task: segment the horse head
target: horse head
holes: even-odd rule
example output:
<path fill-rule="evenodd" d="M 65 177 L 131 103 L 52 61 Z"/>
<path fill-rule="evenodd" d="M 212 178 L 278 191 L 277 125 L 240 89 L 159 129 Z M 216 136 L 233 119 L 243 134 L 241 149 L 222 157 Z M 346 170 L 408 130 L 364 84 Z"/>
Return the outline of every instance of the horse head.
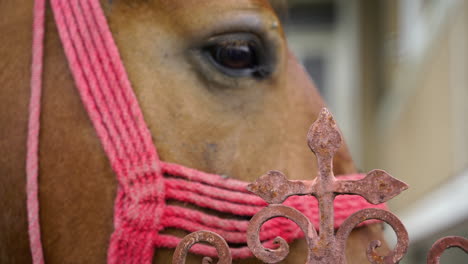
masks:
<path fill-rule="evenodd" d="M 281 170 L 292 179 L 301 179 L 317 171 L 317 164 L 306 144 L 305 136 L 311 123 L 315 120 L 324 104 L 316 88 L 298 61 L 289 50 L 281 22 L 270 2 L 266 0 L 208 0 L 204 1 L 184 0 L 102 0 L 101 3 L 130 80 L 161 160 L 228 177 L 251 182 L 270 169 Z M 47 12 L 47 16 L 43 103 L 40 145 L 40 182 L 41 228 L 46 259 L 52 263 L 72 261 L 92 263 L 104 261 L 112 229 L 113 206 L 117 185 L 113 172 L 76 91 L 51 13 Z M 9 31 L 10 41 L 1 44 L 5 65 L 10 65 L 10 70 L 0 76 L 6 94 L 2 119 L 12 130 L 5 132 L 11 140 L 2 143 L 8 151 L 18 150 L 18 157 L 1 160 L 6 176 L 0 186 L 18 186 L 5 192 L 6 198 L 20 202 L 4 205 L 12 209 L 9 219 L 2 221 L 3 228 L 7 226 L 14 232 L 5 232 L 3 241 L 9 241 L 18 234 L 19 240 L 15 246 L 8 245 L 5 257 L 17 262 L 29 258 L 24 206 L 19 204 L 25 201 L 23 180 L 17 180 L 24 175 L 24 147 L 28 92 L 27 78 L 20 73 L 28 73 L 30 60 L 30 24 L 31 3 L 14 1 L 22 9 L 15 12 L 0 12 L 26 30 Z M 354 232 L 349 241 L 348 254 L 353 263 L 364 263 L 367 244 L 373 238 L 381 236 L 380 227 L 364 227 Z M 347 147 L 343 144 L 335 156 L 334 171 L 336 175 L 356 172 Z M 156 254 L 157 263 L 168 263 L 173 250 L 159 249 Z M 293 263 L 302 258 L 299 250 L 293 250 L 288 260 Z M 181 235 L 186 234 L 179 230 L 165 230 L 166 233 Z M 4 10 L 12 10 L 13 6 L 6 1 Z M 0 28 L 6 31 L 9 24 L 3 23 Z M 300 241 L 293 244 L 299 248 L 305 244 Z"/>
<path fill-rule="evenodd" d="M 107 9 L 111 28 L 155 142 L 162 159 L 180 163 L 190 167 L 252 181 L 271 167 L 287 171 L 292 175 L 300 175 L 307 171 L 316 171 L 313 157 L 304 142 L 304 137 L 310 124 L 316 119 L 323 103 L 312 82 L 289 50 L 280 21 L 267 1 L 114 1 Z M 344 146 L 335 164 L 336 173 L 348 173 L 354 170 L 349 154 Z"/>

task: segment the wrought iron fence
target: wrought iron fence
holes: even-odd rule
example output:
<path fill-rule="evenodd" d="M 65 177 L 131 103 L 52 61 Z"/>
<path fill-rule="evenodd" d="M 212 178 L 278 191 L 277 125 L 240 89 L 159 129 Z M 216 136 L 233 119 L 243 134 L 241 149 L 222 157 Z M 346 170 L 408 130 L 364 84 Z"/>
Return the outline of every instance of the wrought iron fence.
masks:
<path fill-rule="evenodd" d="M 289 252 L 289 246 L 284 239 L 278 237 L 274 240 L 279 246 L 275 249 L 266 248 L 261 244 L 259 236 L 261 226 L 268 220 L 278 217 L 285 217 L 295 222 L 303 230 L 308 247 L 306 263 L 326 264 L 335 263 L 346 263 L 345 254 L 346 241 L 351 231 L 358 225 L 366 220 L 375 219 L 388 223 L 396 233 L 397 243 L 394 249 L 385 256 L 381 256 L 375 251 L 380 245 L 381 241 L 371 241 L 367 251 L 367 258 L 372 263 L 399 263 L 406 253 L 409 241 L 408 234 L 403 224 L 395 215 L 385 210 L 372 208 L 358 211 L 345 220 L 335 234 L 334 229 L 334 216 L 333 201 L 338 194 L 360 195 L 372 204 L 379 204 L 389 200 L 409 187 L 406 184 L 394 178 L 382 170 L 374 170 L 370 172 L 361 180 L 339 180 L 334 177 L 332 170 L 332 163 L 334 155 L 341 145 L 342 139 L 332 115 L 324 108 L 316 122 L 311 126 L 307 138 L 310 149 L 315 153 L 318 163 L 318 176 L 315 180 L 303 181 L 289 181 L 283 173 L 276 171 L 271 171 L 248 186 L 248 190 L 254 193 L 266 201 L 269 205 L 256 214 L 250 221 L 247 233 L 247 243 L 254 256 L 266 263 L 277 263 L 285 259 Z M 188 235 L 180 242 L 173 255 L 173 264 L 183 264 L 190 249 L 196 243 L 205 242 L 214 246 L 218 252 L 219 264 L 232 264 L 232 259 L 229 248 L 225 240 L 217 234 L 209 231 L 198 231 Z M 313 195 L 318 201 L 320 218 L 319 235 L 309 219 L 296 209 L 281 204 L 288 198 L 295 195 Z M 427 259 L 428 264 L 438 264 L 441 255 L 448 247 L 459 247 L 468 253 L 468 240 L 462 237 L 446 237 L 437 241 L 430 250 Z M 211 258 L 205 257 L 202 263 L 207 264 L 212 262 Z"/>

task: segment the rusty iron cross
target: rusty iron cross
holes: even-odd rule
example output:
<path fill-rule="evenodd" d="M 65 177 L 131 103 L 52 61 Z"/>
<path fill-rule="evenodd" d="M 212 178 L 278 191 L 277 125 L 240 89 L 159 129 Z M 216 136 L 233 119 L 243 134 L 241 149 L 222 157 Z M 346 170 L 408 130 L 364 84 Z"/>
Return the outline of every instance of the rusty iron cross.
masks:
<path fill-rule="evenodd" d="M 361 210 L 346 220 L 335 235 L 334 230 L 334 215 L 333 202 L 336 196 L 344 194 L 362 196 L 369 202 L 373 204 L 384 203 L 409 187 L 406 184 L 394 178 L 382 170 L 373 170 L 364 178 L 360 180 L 337 180 L 333 173 L 333 157 L 341 145 L 342 138 L 335 121 L 328 110 L 323 108 L 316 122 L 311 126 L 307 138 L 310 149 L 315 153 L 318 162 L 318 177 L 310 181 L 289 181 L 281 172 L 271 171 L 248 186 L 248 190 L 263 198 L 270 205 L 261 211 L 252 218 L 248 231 L 248 244 L 254 255 L 267 263 L 276 263 L 284 259 L 288 253 L 285 240 L 278 238 L 279 248 L 273 250 L 264 248 L 259 241 L 258 235 L 261 225 L 268 220 L 275 217 L 284 216 L 296 222 L 304 232 L 309 248 L 307 263 L 345 263 L 345 242 L 349 234 L 354 227 L 365 220 L 378 219 L 389 223 L 396 230 L 398 241 L 396 249 L 389 256 L 381 257 L 375 252 L 375 248 L 379 246 L 380 242 L 373 242 L 368 252 L 368 258 L 373 263 L 397 263 L 403 256 L 407 249 L 408 235 L 400 221 L 392 214 L 384 210 L 374 209 Z M 299 216 L 295 209 L 280 204 L 293 195 L 312 195 L 318 200 L 320 217 L 319 236 L 308 219 L 303 216 Z"/>
<path fill-rule="evenodd" d="M 333 157 L 341 145 L 342 138 L 335 121 L 327 109 L 323 108 L 316 122 L 311 126 L 307 138 L 310 149 L 315 153 L 318 163 L 318 176 L 314 180 L 304 181 L 290 181 L 280 171 L 271 171 L 261 177 L 254 183 L 248 185 L 247 189 L 264 199 L 269 205 L 252 217 L 247 232 L 247 242 L 250 249 L 255 256 L 266 263 L 277 263 L 285 259 L 289 252 L 289 247 L 286 241 L 280 237 L 275 238 L 275 242 L 279 245 L 276 249 L 265 248 L 260 241 L 259 235 L 261 226 L 267 221 L 276 217 L 285 217 L 295 222 L 303 231 L 308 245 L 307 264 L 328 264 L 332 263 L 345 264 L 345 247 L 348 236 L 355 227 L 364 221 L 372 219 L 382 220 L 390 225 L 395 231 L 397 238 L 397 243 L 394 249 L 386 256 L 380 256 L 375 249 L 380 246 L 381 241 L 371 241 L 367 251 L 367 258 L 372 263 L 398 263 L 406 253 L 409 241 L 407 231 L 399 219 L 393 214 L 384 210 L 371 208 L 358 211 L 345 220 L 335 234 L 334 229 L 334 216 L 333 203 L 336 195 L 360 195 L 372 204 L 379 204 L 387 201 L 408 188 L 406 184 L 394 178 L 382 170 L 374 170 L 370 172 L 361 180 L 342 180 L 336 179 L 333 173 Z M 218 264 L 231 264 L 229 249 L 225 241 L 217 234 L 206 231 L 199 231 L 184 238 L 177 248 L 172 263 L 184 263 L 186 254 L 192 245 L 200 241 L 209 242 L 217 248 L 220 258 Z M 296 209 L 281 204 L 289 197 L 295 195 L 311 195 L 318 199 L 320 219 L 319 230 L 318 234 L 310 220 Z M 468 240 L 460 237 L 443 238 L 435 243 L 428 256 L 428 263 L 436 264 L 441 254 L 446 248 L 455 246 L 467 251 Z M 205 258 L 203 263 L 212 263 L 211 258 Z"/>

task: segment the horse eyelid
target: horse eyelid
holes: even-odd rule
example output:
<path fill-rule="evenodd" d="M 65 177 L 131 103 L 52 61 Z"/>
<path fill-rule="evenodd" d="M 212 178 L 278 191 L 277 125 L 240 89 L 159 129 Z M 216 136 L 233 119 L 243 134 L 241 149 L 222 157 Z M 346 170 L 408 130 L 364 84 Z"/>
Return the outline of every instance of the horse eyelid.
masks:
<path fill-rule="evenodd" d="M 221 73 L 233 78 L 246 77 L 250 77 L 258 79 L 264 79 L 271 75 L 274 61 L 266 58 L 269 56 L 273 56 L 273 54 L 268 54 L 272 49 L 265 46 L 264 42 L 258 35 L 251 33 L 236 32 L 238 33 L 228 33 L 212 37 L 202 46 L 201 51 L 204 57 Z M 256 65 L 252 68 L 248 69 L 230 69 L 217 62 L 212 56 L 209 51 L 209 49 L 217 45 L 225 45 L 227 41 L 234 43 L 240 40 L 250 44 L 255 43 L 255 47 L 254 49 L 258 58 L 258 65 Z"/>

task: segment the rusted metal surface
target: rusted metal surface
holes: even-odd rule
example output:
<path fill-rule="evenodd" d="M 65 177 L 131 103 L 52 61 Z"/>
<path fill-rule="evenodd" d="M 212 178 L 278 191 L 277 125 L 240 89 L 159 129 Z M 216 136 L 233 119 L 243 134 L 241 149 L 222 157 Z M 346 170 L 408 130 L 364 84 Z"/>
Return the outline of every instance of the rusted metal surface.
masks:
<path fill-rule="evenodd" d="M 364 209 L 355 213 L 345 220 L 336 233 L 336 245 L 337 249 L 342 250 L 345 248 L 346 240 L 353 229 L 360 223 L 366 220 L 373 219 L 379 219 L 389 224 L 395 232 L 397 236 L 397 243 L 395 248 L 386 256 L 381 256 L 376 253 L 375 249 L 380 246 L 381 242 L 379 241 L 372 241 L 369 246 L 367 252 L 367 256 L 371 263 L 398 263 L 406 253 L 408 246 L 409 238 L 405 228 L 399 219 L 393 214 L 387 211 L 374 209 Z M 344 259 L 341 259 L 339 263 L 346 263 Z M 343 251 L 341 257 L 344 258 L 344 253 Z"/>
<path fill-rule="evenodd" d="M 468 253 L 468 239 L 462 237 L 456 236 L 451 236 L 443 238 L 442 238 L 435 242 L 431 248 L 431 249 L 428 254 L 427 260 L 427 264 L 439 264 L 440 258 L 444 251 L 449 248 L 454 247 L 458 247 Z"/>
<path fill-rule="evenodd" d="M 336 196 L 345 194 L 362 196 L 370 203 L 375 204 L 384 203 L 408 188 L 406 184 L 394 178 L 382 170 L 374 170 L 370 172 L 361 180 L 337 180 L 333 173 L 332 163 L 334 155 L 341 145 L 341 135 L 331 114 L 324 108 L 316 122 L 311 127 L 307 136 L 309 148 L 316 154 L 318 165 L 318 177 L 313 180 L 297 181 L 289 181 L 284 174 L 278 171 L 271 171 L 260 177 L 246 188 L 252 192 L 264 199 L 269 205 L 256 214 L 251 220 L 247 231 L 247 242 L 250 249 L 255 256 L 266 263 L 278 263 L 285 259 L 289 252 L 289 247 L 286 241 L 280 237 L 275 238 L 275 242 L 279 246 L 274 249 L 266 248 L 261 244 L 259 236 L 261 226 L 267 221 L 276 217 L 285 217 L 295 222 L 303 230 L 308 247 L 306 263 L 325 264 L 335 263 L 340 264 L 346 264 L 345 253 L 346 241 L 353 229 L 365 220 L 377 219 L 388 223 L 393 229 L 397 237 L 397 243 L 394 249 L 386 256 L 380 256 L 375 250 L 381 245 L 381 241 L 372 241 L 369 245 L 367 251 L 367 259 L 374 264 L 384 263 L 388 264 L 399 263 L 407 251 L 409 239 L 407 231 L 399 219 L 393 214 L 387 211 L 379 209 L 366 209 L 358 211 L 345 220 L 335 234 L 334 229 L 334 215 L 333 202 Z M 231 263 L 228 246 L 221 237 L 214 238 L 214 233 L 203 231 L 188 235 L 179 245 L 174 254 L 173 263 L 184 263 L 185 257 L 191 246 L 200 241 L 207 241 L 215 245 L 220 257 L 220 263 Z M 318 200 L 320 217 L 319 234 L 309 219 L 296 209 L 281 204 L 291 195 L 312 195 Z M 467 251 L 467 240 L 460 237 L 451 237 L 440 240 L 435 244 L 428 257 L 428 263 L 435 264 L 446 247 L 457 246 Z M 208 257 L 203 260 L 208 262 Z"/>
<path fill-rule="evenodd" d="M 232 264 L 232 259 L 230 251 L 228 245 L 224 239 L 216 233 L 208 231 L 197 231 L 186 236 L 182 240 L 178 245 L 174 253 L 172 263 L 175 264 L 184 264 L 188 253 L 191 247 L 197 243 L 204 242 L 208 243 L 212 245 L 216 248 L 219 257 L 218 264 Z M 214 263 L 212 259 L 208 257 L 204 257 L 201 264 L 209 264 Z"/>
<path fill-rule="evenodd" d="M 248 245 L 256 257 L 267 263 L 276 263 L 281 261 L 287 256 L 288 252 L 285 241 L 278 237 L 281 246 L 275 250 L 264 248 L 259 241 L 259 230 L 262 224 L 272 218 L 281 216 L 286 217 L 296 222 L 304 232 L 309 248 L 307 263 L 346 263 L 345 256 L 345 243 L 352 229 L 361 222 L 371 219 L 378 219 L 389 223 L 394 229 L 398 238 L 397 247 L 387 256 L 379 256 L 374 249 L 379 246 L 380 242 L 376 241 L 369 244 L 368 258 L 371 263 L 398 263 L 405 254 L 408 244 L 408 235 L 405 228 L 396 216 L 384 210 L 376 209 L 368 209 L 359 211 L 348 218 L 339 229 L 335 236 L 334 231 L 334 215 L 333 202 L 336 196 L 343 194 L 360 195 L 372 204 L 377 204 L 387 201 L 409 187 L 406 184 L 392 177 L 384 171 L 380 170 L 371 171 L 365 178 L 357 181 L 342 181 L 335 178 L 333 173 L 332 166 L 333 157 L 341 145 L 342 139 L 334 119 L 327 109 L 323 109 L 318 119 L 311 127 L 307 136 L 310 149 L 315 153 L 318 163 L 319 174 L 317 178 L 311 181 L 289 181 L 281 172 L 273 171 L 261 177 L 254 183 L 248 186 L 248 190 L 255 193 L 271 204 L 259 212 L 251 221 L 248 232 Z M 291 208 L 279 204 L 291 195 L 314 195 L 318 201 L 320 214 L 319 236 L 312 224 L 298 212 Z"/>

